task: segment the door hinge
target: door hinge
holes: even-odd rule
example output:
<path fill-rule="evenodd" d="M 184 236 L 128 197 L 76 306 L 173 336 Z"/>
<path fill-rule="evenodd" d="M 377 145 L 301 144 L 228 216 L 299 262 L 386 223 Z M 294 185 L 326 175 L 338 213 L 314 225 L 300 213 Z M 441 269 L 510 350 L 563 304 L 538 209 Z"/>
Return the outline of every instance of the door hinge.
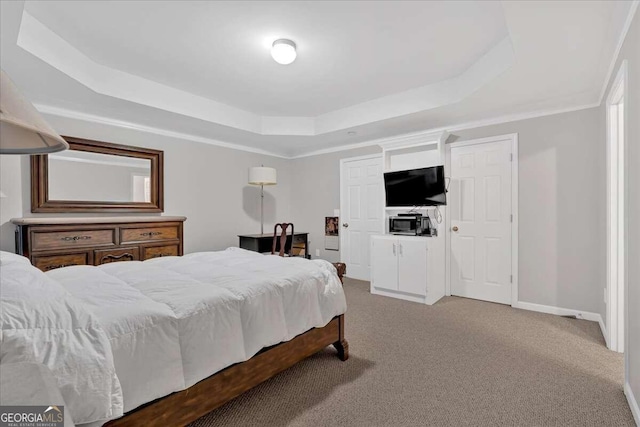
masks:
<path fill-rule="evenodd" d="M 513 162 L 513 157 L 514 159 L 513 154 L 513 153 L 510 153 L 510 161 Z"/>
<path fill-rule="evenodd" d="M 510 222 L 513 223 L 513 214 L 511 214 L 510 217 Z"/>
<path fill-rule="evenodd" d="M 513 283 L 513 275 L 510 275 L 510 283 Z"/>

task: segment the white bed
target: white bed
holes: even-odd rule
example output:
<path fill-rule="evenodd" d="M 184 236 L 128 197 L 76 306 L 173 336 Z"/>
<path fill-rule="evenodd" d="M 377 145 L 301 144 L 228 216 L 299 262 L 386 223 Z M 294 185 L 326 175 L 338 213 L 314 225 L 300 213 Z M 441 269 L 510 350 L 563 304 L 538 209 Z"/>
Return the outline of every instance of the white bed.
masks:
<path fill-rule="evenodd" d="M 189 254 L 183 257 L 168 257 L 139 262 L 125 262 L 108 264 L 97 267 L 82 266 L 62 268 L 43 274 L 62 288 L 97 320 L 109 340 L 116 374 L 121 386 L 124 412 L 172 392 L 182 390 L 228 366 L 249 359 L 261 349 L 290 339 L 312 328 L 325 326 L 332 318 L 345 312 L 346 304 L 341 284 L 332 265 L 325 261 L 263 255 L 231 247 L 225 251 Z M 77 419 L 77 424 L 105 420 Z M 119 416 L 116 410 L 110 418 Z"/>

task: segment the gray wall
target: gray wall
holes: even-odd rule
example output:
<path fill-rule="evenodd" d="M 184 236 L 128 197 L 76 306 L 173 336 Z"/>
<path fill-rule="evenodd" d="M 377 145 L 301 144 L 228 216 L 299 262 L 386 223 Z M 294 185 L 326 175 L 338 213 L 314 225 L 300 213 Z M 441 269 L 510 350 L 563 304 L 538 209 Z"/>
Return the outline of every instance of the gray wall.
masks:
<path fill-rule="evenodd" d="M 605 280 L 605 237 L 603 225 L 606 213 L 603 201 L 605 197 L 605 163 L 602 144 L 602 120 L 598 107 L 574 112 L 514 122 L 457 132 L 447 142 L 458 141 L 518 132 L 519 153 L 519 300 L 527 302 L 592 312 L 600 312 Z"/>
<path fill-rule="evenodd" d="M 603 201 L 605 190 L 605 166 L 602 143 L 602 119 L 598 108 L 455 132 L 447 142 L 466 140 L 510 133 L 519 133 L 520 198 L 519 207 L 520 220 L 519 229 L 519 297 L 521 301 L 599 313 L 604 283 L 604 230 L 602 226 L 605 216 Z M 293 160 L 292 207 L 290 212 L 297 227 L 300 222 L 311 234 L 313 251 L 323 244 L 323 218 L 339 207 L 339 159 L 380 152 L 376 146 L 360 149 L 297 159 Z M 338 253 L 321 250 L 322 256 L 333 261 L 339 259 Z"/>
<path fill-rule="evenodd" d="M 325 217 L 334 215 L 334 209 L 340 209 L 340 159 L 382 152 L 379 146 L 359 149 L 301 158 L 291 161 L 291 171 L 293 179 L 291 185 L 291 216 L 297 230 L 310 232 L 310 253 L 315 257 L 316 249 L 320 249 L 320 257 L 335 263 L 340 260 L 339 251 L 324 250 L 324 227 Z"/>
<path fill-rule="evenodd" d="M 289 220 L 291 174 L 289 160 L 166 137 L 125 129 L 51 116 L 45 116 L 50 124 L 62 134 L 123 144 L 164 150 L 165 156 L 165 215 L 183 215 L 187 217 L 184 230 L 185 252 L 216 250 L 238 245 L 238 234 L 260 232 L 260 188 L 248 185 L 248 168 L 262 164 L 278 169 L 278 185 L 265 187 L 265 230 L 272 229 L 274 223 Z M 29 162 L 26 156 L 6 156 L 0 156 L 1 175 L 0 188 L 8 197 L 2 200 L 0 239 L 1 249 L 14 251 L 13 226 L 8 222 L 12 217 L 37 216 L 30 212 Z M 74 216 L 90 216 L 85 213 Z"/>
<path fill-rule="evenodd" d="M 149 176 L 149 170 L 144 168 L 137 168 L 118 165 L 110 165 L 94 163 L 83 163 L 50 158 L 48 172 L 50 184 L 49 189 L 49 198 L 60 200 L 82 200 L 87 201 L 98 200 L 133 201 L 133 174 Z"/>
<path fill-rule="evenodd" d="M 621 50 L 605 95 L 606 96 L 621 64 L 626 59 L 628 63 L 628 97 L 625 101 L 627 110 L 627 136 L 628 182 L 628 229 L 627 233 L 628 243 L 627 264 L 628 268 L 627 285 L 627 304 L 628 310 L 626 354 L 629 364 L 627 368 L 628 382 L 636 400 L 636 405 L 640 407 L 640 11 L 637 11 Z M 605 99 L 600 111 L 600 117 L 605 118 Z M 605 132 L 601 136 L 605 141 Z M 602 156 L 606 155 L 603 149 Z"/>

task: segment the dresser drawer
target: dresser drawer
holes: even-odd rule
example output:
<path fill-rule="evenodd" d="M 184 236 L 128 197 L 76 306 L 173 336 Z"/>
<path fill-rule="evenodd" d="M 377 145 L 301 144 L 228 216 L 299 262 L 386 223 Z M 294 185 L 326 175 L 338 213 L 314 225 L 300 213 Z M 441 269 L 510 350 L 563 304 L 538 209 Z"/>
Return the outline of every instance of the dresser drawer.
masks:
<path fill-rule="evenodd" d="M 113 262 L 128 261 L 135 261 L 140 260 L 139 254 L 140 252 L 138 247 L 130 247 L 126 248 L 111 249 L 99 250 L 94 250 L 94 264 L 99 265 Z"/>
<path fill-rule="evenodd" d="M 33 256 L 33 265 L 39 269 L 46 272 L 54 269 L 64 267 L 76 265 L 86 265 L 90 264 L 89 256 L 89 252 L 44 256 Z"/>
<path fill-rule="evenodd" d="M 155 246 L 147 247 L 143 247 L 142 250 L 143 256 L 143 260 L 167 256 L 179 256 L 179 244 L 174 245 Z"/>
<path fill-rule="evenodd" d="M 32 235 L 32 251 L 81 247 L 104 246 L 115 245 L 115 229 L 94 229 L 92 230 L 47 231 L 34 231 Z"/>
<path fill-rule="evenodd" d="M 158 227 L 125 228 L 120 228 L 120 239 L 121 243 L 141 242 L 148 241 L 171 240 L 179 238 L 179 231 L 178 226 L 160 226 Z"/>

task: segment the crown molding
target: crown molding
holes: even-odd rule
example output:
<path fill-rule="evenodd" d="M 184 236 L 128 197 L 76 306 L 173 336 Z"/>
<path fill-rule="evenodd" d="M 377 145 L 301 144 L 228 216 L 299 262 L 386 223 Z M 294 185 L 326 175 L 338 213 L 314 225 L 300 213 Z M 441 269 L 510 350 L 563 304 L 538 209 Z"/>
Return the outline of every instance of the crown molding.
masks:
<path fill-rule="evenodd" d="M 391 150 L 415 147 L 427 144 L 436 144 L 438 143 L 443 144 L 450 134 L 446 131 L 426 131 L 411 134 L 399 135 L 399 136 L 386 139 L 378 143 L 384 150 Z"/>
<path fill-rule="evenodd" d="M 40 104 L 34 104 L 37 110 L 44 114 L 104 125 L 133 130 L 173 138 L 212 145 L 220 147 L 270 156 L 287 159 L 288 157 L 279 153 L 218 140 L 185 133 L 172 131 L 111 118 L 46 105 Z"/>
<path fill-rule="evenodd" d="M 526 113 L 521 113 L 501 116 L 493 118 L 467 122 L 454 125 L 428 129 L 423 131 L 399 135 L 335 147 L 316 150 L 306 153 L 295 155 L 289 158 L 294 159 L 326 154 L 374 146 L 383 146 L 387 144 L 391 144 L 398 143 L 404 140 L 424 141 L 426 138 L 433 137 L 443 132 L 449 134 L 456 131 L 471 129 L 529 119 L 571 112 L 592 108 L 599 107 L 600 103 L 589 103 L 571 107 L 542 110 Z"/>
<path fill-rule="evenodd" d="M 55 116 L 127 129 L 217 146 L 225 148 L 248 152 L 286 159 L 296 159 L 374 146 L 381 146 L 387 144 L 419 142 L 440 137 L 445 131 L 447 136 L 452 132 L 512 122 L 577 111 L 592 108 L 599 107 L 601 103 L 591 103 L 571 107 L 543 110 L 532 112 L 501 116 L 493 118 L 468 122 L 387 137 L 351 144 L 316 150 L 305 153 L 289 156 L 277 152 L 260 149 L 180 132 L 176 132 L 163 129 L 76 111 L 40 104 L 33 104 L 41 113 Z"/>
<path fill-rule="evenodd" d="M 633 0 L 628 14 L 624 24 L 623 29 L 618 40 L 611 63 L 610 64 L 602 87 L 600 93 L 598 105 L 602 104 L 606 90 L 613 75 L 614 70 L 620 53 L 628 32 L 630 28 L 640 3 L 640 0 Z"/>

